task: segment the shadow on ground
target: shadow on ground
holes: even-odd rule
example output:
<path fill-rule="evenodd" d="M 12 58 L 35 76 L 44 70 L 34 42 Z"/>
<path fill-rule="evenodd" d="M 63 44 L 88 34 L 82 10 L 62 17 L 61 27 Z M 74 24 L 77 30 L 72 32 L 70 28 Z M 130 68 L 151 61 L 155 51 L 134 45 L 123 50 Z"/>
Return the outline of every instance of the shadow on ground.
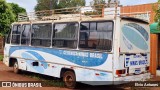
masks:
<path fill-rule="evenodd" d="M 29 77 L 34 79 L 38 81 L 43 81 L 45 83 L 44 86 L 49 87 L 63 87 L 64 89 L 65 86 L 63 82 L 62 83 L 62 79 L 57 78 L 50 76 L 39 74 L 26 71 L 22 71 L 18 74 L 25 76 L 25 77 Z M 129 87 L 125 87 L 120 85 L 105 85 L 101 86 L 103 85 L 99 86 L 93 86 L 85 84 L 79 83 L 78 82 L 78 87 L 76 87 L 76 90 L 83 90 L 81 89 L 86 90 L 107 90 L 105 89 L 112 90 L 125 90 L 123 89 L 127 90 L 130 90 Z M 8 72 L 12 72 L 14 71 L 10 71 Z"/>

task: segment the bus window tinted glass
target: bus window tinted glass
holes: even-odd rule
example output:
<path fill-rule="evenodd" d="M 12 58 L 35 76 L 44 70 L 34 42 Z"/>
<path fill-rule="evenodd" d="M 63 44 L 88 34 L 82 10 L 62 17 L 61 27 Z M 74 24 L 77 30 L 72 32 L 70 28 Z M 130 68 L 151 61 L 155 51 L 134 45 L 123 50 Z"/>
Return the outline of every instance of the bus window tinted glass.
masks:
<path fill-rule="evenodd" d="M 81 28 L 80 26 L 81 30 L 89 30 L 89 23 L 81 23 Z"/>
<path fill-rule="evenodd" d="M 68 48 L 76 48 L 77 42 L 77 35 L 78 27 L 78 23 L 58 23 L 54 25 L 54 31 L 53 42 L 53 46 L 57 47 Z"/>
<path fill-rule="evenodd" d="M 111 50 L 112 48 L 112 41 L 113 27 L 113 23 L 108 21 L 99 21 L 95 22 L 89 22 L 88 23 L 90 26 L 89 30 L 88 31 L 84 31 L 83 28 L 82 28 L 81 27 L 80 33 L 80 36 L 79 47 L 83 49 L 88 49 L 103 50 Z M 82 27 L 83 27 L 83 23 L 82 21 L 81 26 Z M 86 22 L 84 22 L 86 23 L 88 22 Z"/>
<path fill-rule="evenodd" d="M 97 24 L 97 30 L 102 31 L 111 31 L 112 33 L 113 25 L 112 27 L 112 22 L 100 22 L 98 23 Z"/>
<path fill-rule="evenodd" d="M 30 43 L 30 38 L 31 26 L 29 25 L 23 25 L 22 28 L 21 40 L 21 44 L 24 45 L 29 45 Z"/>
<path fill-rule="evenodd" d="M 13 25 L 12 32 L 12 38 L 11 43 L 14 44 L 20 44 L 20 39 L 21 29 L 21 25 Z"/>
<path fill-rule="evenodd" d="M 91 22 L 90 25 L 90 29 L 88 30 L 96 30 L 96 22 Z"/>
<path fill-rule="evenodd" d="M 33 24 L 32 27 L 32 32 L 31 30 L 32 35 L 31 33 L 32 39 L 31 44 L 34 46 L 42 46 L 47 47 L 51 46 L 51 36 L 52 28 L 52 24 L 48 23 L 49 24 Z"/>

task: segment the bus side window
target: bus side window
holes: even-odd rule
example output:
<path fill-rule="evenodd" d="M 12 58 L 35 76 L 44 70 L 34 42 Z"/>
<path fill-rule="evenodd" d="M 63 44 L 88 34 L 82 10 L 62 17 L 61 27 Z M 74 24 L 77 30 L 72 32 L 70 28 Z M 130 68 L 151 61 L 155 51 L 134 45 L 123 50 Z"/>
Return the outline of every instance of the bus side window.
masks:
<path fill-rule="evenodd" d="M 26 25 L 22 25 L 22 29 L 21 40 L 21 44 L 24 45 L 29 45 L 30 43 L 30 37 L 31 29 L 31 25 L 27 24 Z"/>
<path fill-rule="evenodd" d="M 77 44 L 77 37 L 78 35 L 77 34 L 79 25 L 78 27 L 78 23 L 70 22 L 66 22 L 68 23 L 56 23 L 54 26 L 54 32 L 53 36 L 54 34 L 53 41 L 53 45 L 54 47 L 67 48 L 76 48 Z"/>
<path fill-rule="evenodd" d="M 41 23 L 37 24 L 33 24 L 32 26 L 32 30 L 31 33 L 32 31 L 31 35 L 32 33 L 31 37 L 32 35 L 31 45 L 33 46 L 37 46 L 50 47 L 51 45 L 51 39 L 52 25 L 51 23 Z"/>
<path fill-rule="evenodd" d="M 111 50 L 112 45 L 112 41 L 113 33 L 112 35 L 113 31 L 113 23 L 111 22 L 98 22 L 97 25 L 97 31 L 99 35 L 99 37 L 97 49 Z"/>
<path fill-rule="evenodd" d="M 11 43 L 14 44 L 20 44 L 20 39 L 21 29 L 21 25 L 13 25 L 12 32 L 12 38 Z"/>
<path fill-rule="evenodd" d="M 112 37 L 113 31 L 113 23 L 110 21 L 93 21 L 91 22 L 83 22 L 79 25 L 81 25 L 80 28 L 81 28 L 80 33 L 79 47 L 83 49 L 87 49 L 102 50 L 111 50 L 112 48 L 112 41 L 113 35 Z"/>

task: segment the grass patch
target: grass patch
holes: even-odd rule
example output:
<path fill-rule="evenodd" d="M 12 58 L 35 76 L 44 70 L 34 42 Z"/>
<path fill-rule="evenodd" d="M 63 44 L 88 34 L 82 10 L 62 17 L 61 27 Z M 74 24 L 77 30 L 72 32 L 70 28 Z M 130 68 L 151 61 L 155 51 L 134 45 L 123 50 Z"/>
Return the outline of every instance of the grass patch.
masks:
<path fill-rule="evenodd" d="M 50 80 L 44 80 L 45 86 L 58 87 L 65 87 L 64 83 L 62 81 Z"/>
<path fill-rule="evenodd" d="M 0 55 L 0 61 L 3 61 L 3 55 Z"/>
<path fill-rule="evenodd" d="M 35 73 L 25 71 L 24 70 L 21 74 L 27 77 L 29 77 L 39 81 L 42 81 L 43 82 L 43 86 L 52 87 L 65 87 L 65 86 L 62 80 L 60 80 L 60 79 L 49 76 Z"/>

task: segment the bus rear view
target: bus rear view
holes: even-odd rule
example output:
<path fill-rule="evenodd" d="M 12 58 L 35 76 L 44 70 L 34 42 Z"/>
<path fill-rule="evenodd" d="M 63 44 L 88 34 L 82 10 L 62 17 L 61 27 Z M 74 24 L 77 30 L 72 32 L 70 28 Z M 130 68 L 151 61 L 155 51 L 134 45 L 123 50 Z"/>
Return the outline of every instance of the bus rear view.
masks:
<path fill-rule="evenodd" d="M 150 62 L 150 34 L 149 23 L 145 21 L 139 19 L 127 17 L 122 17 L 120 22 L 121 24 L 120 28 L 120 32 L 119 55 L 119 60 L 117 61 L 115 60 L 116 63 L 114 63 L 115 69 L 116 67 L 115 74 L 115 81 L 143 81 L 149 78 L 150 78 L 149 68 Z M 118 62 L 118 66 L 117 64 Z"/>

